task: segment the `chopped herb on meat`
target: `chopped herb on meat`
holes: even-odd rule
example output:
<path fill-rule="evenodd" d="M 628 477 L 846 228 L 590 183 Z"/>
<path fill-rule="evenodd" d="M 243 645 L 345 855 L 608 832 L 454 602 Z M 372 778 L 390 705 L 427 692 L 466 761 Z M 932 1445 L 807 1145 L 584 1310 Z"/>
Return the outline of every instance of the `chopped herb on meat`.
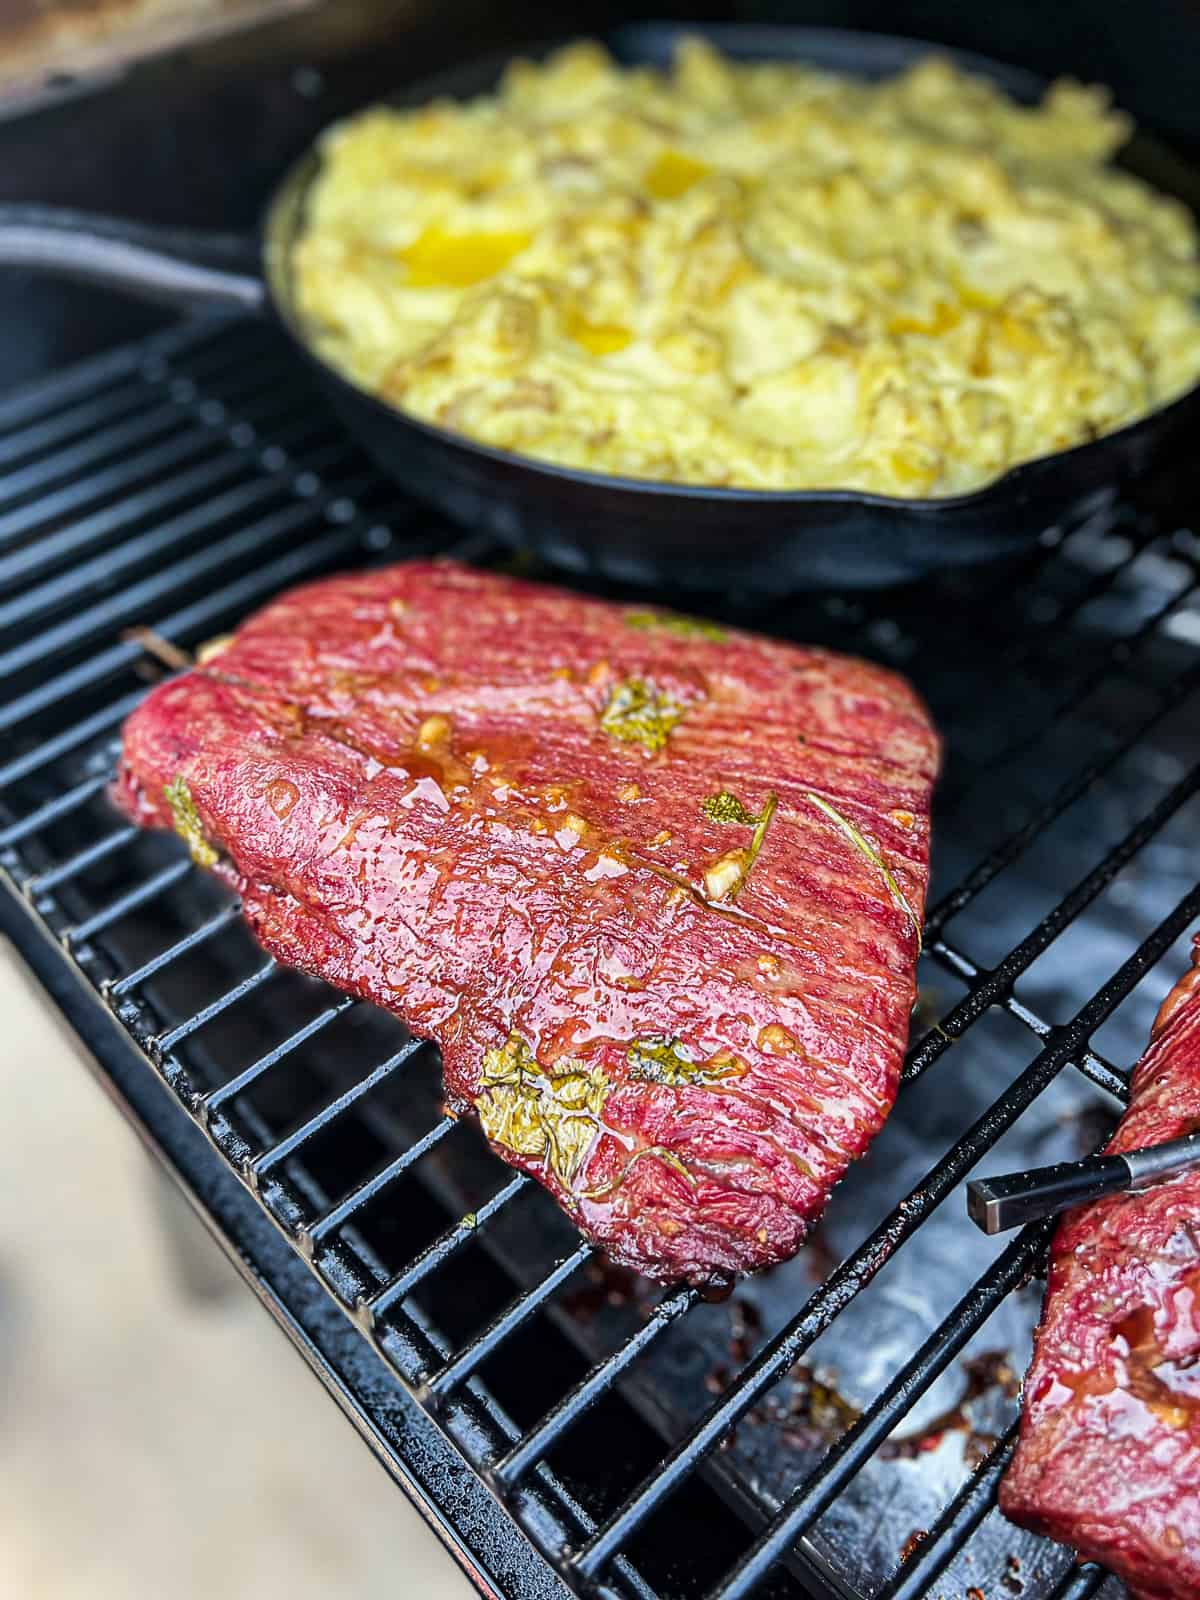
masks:
<path fill-rule="evenodd" d="M 665 1146 L 651 1145 L 640 1149 L 631 1156 L 617 1175 L 607 1182 L 595 1188 L 582 1191 L 580 1195 L 581 1199 L 598 1200 L 608 1198 L 624 1183 L 633 1167 L 640 1161 L 648 1157 L 657 1159 L 680 1174 L 693 1189 L 696 1185 L 695 1176 L 683 1160 Z"/>
<path fill-rule="evenodd" d="M 192 860 L 198 865 L 205 868 L 213 867 L 218 859 L 218 853 L 204 836 L 203 827 L 189 788 L 183 777 L 177 776 L 164 786 L 163 794 L 171 813 L 174 830 L 187 844 Z"/>
<path fill-rule="evenodd" d="M 755 831 L 750 844 L 746 872 L 747 876 L 755 863 L 764 843 L 769 828 L 778 806 L 778 797 L 772 792 L 768 796 L 763 809 L 756 821 Z"/>
<path fill-rule="evenodd" d="M 757 816 L 750 815 L 739 800 L 726 790 L 702 802 L 702 810 L 713 820 L 754 825 L 755 830 L 749 846 L 728 851 L 705 869 L 705 892 L 710 900 L 734 899 L 744 885 L 758 857 L 778 804 L 778 797 L 773 793 L 768 796 L 761 813 Z"/>
<path fill-rule="evenodd" d="M 746 1070 L 744 1062 L 730 1052 L 722 1052 L 705 1060 L 697 1059 L 693 1052 L 678 1039 L 661 1037 L 632 1040 L 625 1055 L 632 1078 L 675 1087 L 695 1083 L 711 1083 L 733 1076 L 739 1076 Z"/>
<path fill-rule="evenodd" d="M 921 923 L 906 898 L 899 884 L 879 852 L 853 823 L 839 812 L 828 802 L 810 790 L 805 792 L 805 797 L 834 823 L 855 848 L 880 874 L 894 902 L 906 914 L 920 945 L 922 931 Z"/>
<path fill-rule="evenodd" d="M 607 735 L 620 741 L 639 744 L 650 754 L 664 747 L 671 731 L 684 717 L 684 708 L 668 694 L 661 693 L 650 680 L 631 678 L 618 683 L 610 690 L 600 717 L 600 726 Z"/>
<path fill-rule="evenodd" d="M 729 791 L 723 790 L 713 795 L 709 796 L 702 802 L 701 809 L 710 820 L 721 824 L 738 823 L 753 826 L 760 822 L 760 816 L 749 812 L 740 799 Z"/>
<path fill-rule="evenodd" d="M 709 620 L 673 613 L 639 610 L 626 612 L 623 619 L 627 627 L 647 631 L 661 631 L 682 639 L 694 639 L 721 642 L 727 638 L 727 631 Z"/>
<path fill-rule="evenodd" d="M 480 1087 L 475 1103 L 483 1131 L 490 1140 L 517 1155 L 542 1158 L 567 1189 L 581 1167 L 601 1125 L 600 1118 L 610 1085 L 601 1070 L 588 1071 L 573 1062 L 555 1073 L 542 1069 L 525 1041 L 514 1031 L 502 1047 L 485 1052 Z"/>

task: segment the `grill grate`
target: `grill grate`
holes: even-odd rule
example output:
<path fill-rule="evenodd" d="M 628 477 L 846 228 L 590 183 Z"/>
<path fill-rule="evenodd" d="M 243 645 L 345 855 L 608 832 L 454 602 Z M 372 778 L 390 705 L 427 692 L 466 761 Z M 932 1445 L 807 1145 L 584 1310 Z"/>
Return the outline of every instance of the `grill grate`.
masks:
<path fill-rule="evenodd" d="M 929 699 L 948 742 L 918 1021 L 893 1122 L 836 1196 L 821 1238 L 797 1260 L 714 1307 L 687 1289 L 655 1295 L 609 1270 L 533 1183 L 497 1163 L 474 1130 L 440 1115 L 435 1054 L 393 1019 L 279 967 L 254 947 L 225 891 L 194 868 L 174 840 L 145 836 L 117 819 L 104 798 L 121 722 L 159 669 L 140 629 L 188 650 L 288 584 L 340 567 L 444 548 L 480 562 L 507 558 L 434 523 L 381 482 L 265 330 L 203 320 L 95 360 L 0 405 L 0 864 L 21 910 L 5 919 L 25 949 L 46 931 L 93 996 L 88 1019 L 108 1009 L 320 1281 L 497 1498 L 494 1519 L 516 1518 L 541 1554 L 505 1570 L 505 1591 L 738 1600 L 749 1593 L 911 1597 L 966 1589 L 1082 1600 L 1114 1582 L 999 1520 L 993 1495 L 1014 1439 L 1015 1397 L 1001 1385 L 947 1423 L 965 1358 L 996 1342 L 1018 1372 L 1025 1362 L 1047 1229 L 1037 1224 L 1003 1247 L 970 1232 L 959 1186 L 984 1156 L 1049 1159 L 1097 1144 L 1200 903 L 1190 858 L 1200 774 L 1187 724 L 1200 691 L 1200 542 L 1166 510 L 1108 504 L 1074 527 L 1051 530 L 1032 557 L 979 583 L 949 574 L 919 591 L 867 598 L 818 597 L 751 613 L 735 596 L 721 603 L 731 620 L 872 655 L 909 673 Z M 440 1512 L 454 1537 L 452 1478 L 442 1479 Z"/>

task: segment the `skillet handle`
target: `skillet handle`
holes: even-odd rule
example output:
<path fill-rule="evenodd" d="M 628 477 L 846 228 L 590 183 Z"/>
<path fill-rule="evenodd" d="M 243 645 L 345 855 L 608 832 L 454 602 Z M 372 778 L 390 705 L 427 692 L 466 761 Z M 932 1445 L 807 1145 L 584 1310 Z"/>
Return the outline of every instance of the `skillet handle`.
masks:
<path fill-rule="evenodd" d="M 0 206 L 0 266 L 21 267 L 126 291 L 139 298 L 186 309 L 214 306 L 253 312 L 266 309 L 266 291 L 258 266 L 256 246 L 249 237 L 142 224 L 60 208 L 5 205 Z"/>

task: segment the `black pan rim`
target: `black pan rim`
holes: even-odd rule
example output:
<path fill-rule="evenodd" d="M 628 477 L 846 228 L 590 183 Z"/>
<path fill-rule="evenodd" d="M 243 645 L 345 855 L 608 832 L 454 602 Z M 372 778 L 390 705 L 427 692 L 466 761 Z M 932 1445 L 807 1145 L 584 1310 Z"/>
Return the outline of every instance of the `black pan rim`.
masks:
<path fill-rule="evenodd" d="M 624 23 L 598 34 L 565 33 L 514 53 L 492 53 L 429 76 L 331 122 L 287 169 L 268 200 L 261 242 L 263 279 L 275 314 L 324 380 L 380 420 L 399 421 L 442 449 L 467 453 L 500 467 L 609 494 L 749 507 L 770 506 L 781 508 L 860 507 L 896 517 L 932 522 L 1033 494 L 1042 479 L 1135 447 L 1143 439 L 1195 414 L 1200 423 L 1200 381 L 1154 410 L 1092 440 L 1018 462 L 976 490 L 940 497 L 900 497 L 846 488 L 770 490 L 636 478 L 570 467 L 488 444 L 429 422 L 385 401 L 345 376 L 316 349 L 311 331 L 293 307 L 286 285 L 291 239 L 281 244 L 289 212 L 299 210 L 319 168 L 321 144 L 329 131 L 375 105 L 415 105 L 438 96 L 480 94 L 512 60 L 540 56 L 581 38 L 596 37 L 620 58 L 640 39 L 657 36 L 669 47 L 688 36 L 704 38 L 742 59 L 805 59 L 805 51 L 832 44 L 852 54 L 874 48 L 894 52 L 896 69 L 926 54 L 941 54 L 969 71 L 981 72 L 1019 95 L 1040 95 L 1050 82 L 1039 73 L 974 52 L 909 37 L 870 31 L 769 23 L 744 24 L 649 20 Z"/>

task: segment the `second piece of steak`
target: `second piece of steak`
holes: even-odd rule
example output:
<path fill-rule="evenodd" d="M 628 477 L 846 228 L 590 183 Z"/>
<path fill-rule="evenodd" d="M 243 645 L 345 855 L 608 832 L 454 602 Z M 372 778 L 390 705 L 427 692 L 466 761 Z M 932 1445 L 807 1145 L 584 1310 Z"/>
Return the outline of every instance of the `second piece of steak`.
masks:
<path fill-rule="evenodd" d="M 1054 1239 L 1045 1309 L 1026 1386 L 1019 1446 L 1000 1493 L 1001 1508 L 1014 1520 L 1066 1543 L 1118 1573 L 1141 1600 L 1183 1600 L 1200 1595 L 1200 1173 L 1192 1172 L 1139 1193 L 1112 1196 L 1068 1215 Z M 1165 1142 L 1200 1127 L 1200 966 L 1193 966 L 1159 1011 L 1153 1042 L 1134 1073 L 1130 1107 L 1108 1148 L 1112 1153 Z M 1192 959 L 1200 963 L 1200 939 Z"/>
<path fill-rule="evenodd" d="M 901 679 L 855 660 L 437 562 L 321 582 L 286 595 L 245 624 L 219 656 L 153 692 L 126 724 L 117 798 L 138 821 L 183 832 L 197 857 L 237 882 L 252 929 L 277 958 L 393 1010 L 441 1046 L 449 1108 L 475 1112 L 495 1149 L 546 1185 L 614 1259 L 661 1280 L 720 1281 L 793 1254 L 839 1178 L 883 1123 L 895 1096 L 914 995 L 937 743 L 924 709 Z"/>

